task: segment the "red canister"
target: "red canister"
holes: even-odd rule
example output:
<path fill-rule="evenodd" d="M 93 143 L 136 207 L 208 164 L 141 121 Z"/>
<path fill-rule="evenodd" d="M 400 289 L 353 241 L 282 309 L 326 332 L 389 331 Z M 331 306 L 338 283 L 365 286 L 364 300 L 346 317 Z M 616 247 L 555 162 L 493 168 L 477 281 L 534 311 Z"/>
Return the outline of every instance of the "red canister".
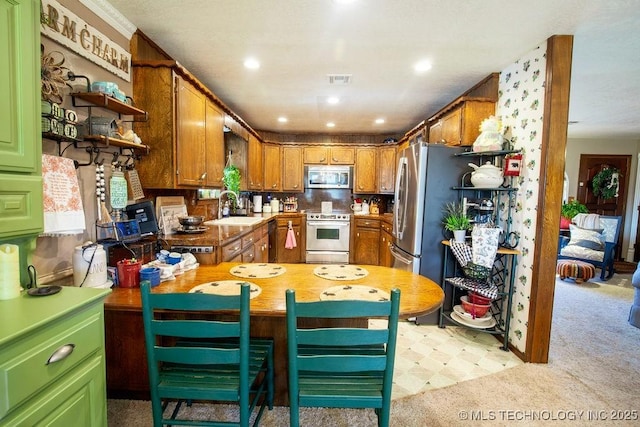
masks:
<path fill-rule="evenodd" d="M 117 262 L 118 280 L 118 286 L 125 288 L 135 288 L 140 286 L 140 276 L 141 262 L 134 259 L 126 259 Z"/>

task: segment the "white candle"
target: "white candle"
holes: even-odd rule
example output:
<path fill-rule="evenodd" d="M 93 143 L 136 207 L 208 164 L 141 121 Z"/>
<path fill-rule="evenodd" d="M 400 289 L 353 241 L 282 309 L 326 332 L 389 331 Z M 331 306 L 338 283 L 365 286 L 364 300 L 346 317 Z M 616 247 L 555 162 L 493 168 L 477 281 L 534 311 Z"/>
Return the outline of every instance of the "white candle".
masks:
<path fill-rule="evenodd" d="M 20 285 L 19 266 L 19 249 L 18 245 L 4 244 L 0 246 L 0 300 L 4 300 L 19 297 L 22 289 Z"/>

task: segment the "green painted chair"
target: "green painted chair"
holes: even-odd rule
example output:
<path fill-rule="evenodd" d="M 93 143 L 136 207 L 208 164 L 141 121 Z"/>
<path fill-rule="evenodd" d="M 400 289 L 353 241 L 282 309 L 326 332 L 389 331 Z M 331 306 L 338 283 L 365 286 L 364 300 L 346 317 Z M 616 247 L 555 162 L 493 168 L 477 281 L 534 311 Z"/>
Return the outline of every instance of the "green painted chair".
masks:
<path fill-rule="evenodd" d="M 259 404 L 254 426 L 258 424 L 266 406 L 273 408 L 274 379 L 273 358 L 273 341 L 266 339 L 250 339 L 249 316 L 250 301 L 248 284 L 241 285 L 241 294 L 237 296 L 224 296 L 196 293 L 177 293 L 165 294 L 151 293 L 149 283 L 143 281 L 141 288 L 145 340 L 149 370 L 150 388 L 154 426 L 168 425 L 237 426 L 249 426 L 250 416 Z M 181 419 L 177 417 L 184 401 L 190 406 L 192 401 L 233 402 L 239 404 L 239 420 L 203 421 Z M 220 321 L 206 320 L 206 312 L 225 312 L 231 320 Z M 170 401 L 176 401 L 175 408 L 168 417 L 164 413 Z"/>
<path fill-rule="evenodd" d="M 397 332 L 400 290 L 392 289 L 390 301 L 379 302 L 355 300 L 306 302 L 296 302 L 295 291 L 288 289 L 286 293 L 286 310 L 289 376 L 290 426 L 295 427 L 299 426 L 299 407 L 375 408 L 379 426 L 389 426 L 393 372 Z M 355 319 L 384 318 L 388 319 L 387 329 L 345 328 L 302 328 L 297 321 L 302 318 L 321 319 L 325 318 L 342 319 Z"/>

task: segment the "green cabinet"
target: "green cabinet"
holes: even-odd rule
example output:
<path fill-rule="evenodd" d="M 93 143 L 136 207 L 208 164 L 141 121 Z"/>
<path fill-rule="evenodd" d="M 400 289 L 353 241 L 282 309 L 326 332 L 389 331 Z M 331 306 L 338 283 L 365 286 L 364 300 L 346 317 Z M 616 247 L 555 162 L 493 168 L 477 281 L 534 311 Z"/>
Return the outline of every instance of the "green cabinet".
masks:
<path fill-rule="evenodd" d="M 43 297 L 32 297 L 24 293 L 18 298 L 0 301 L 0 426 L 25 426 L 40 425 L 63 426 L 73 425 L 94 426 L 106 426 L 106 390 L 103 299 L 111 290 L 68 287 L 63 287 L 59 294 Z"/>
<path fill-rule="evenodd" d="M 31 0 L 0 0 L 0 55 L 3 59 L 0 63 L 0 108 L 0 241 L 20 236 L 38 234 L 43 230 L 43 215 L 41 161 L 40 96 L 39 19 L 39 1 Z"/>

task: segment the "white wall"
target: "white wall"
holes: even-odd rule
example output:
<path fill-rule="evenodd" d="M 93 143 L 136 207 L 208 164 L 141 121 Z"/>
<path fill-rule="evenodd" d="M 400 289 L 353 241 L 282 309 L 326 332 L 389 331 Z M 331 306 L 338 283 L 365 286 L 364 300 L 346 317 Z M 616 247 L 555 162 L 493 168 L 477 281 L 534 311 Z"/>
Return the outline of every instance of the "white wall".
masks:
<path fill-rule="evenodd" d="M 627 261 L 633 261 L 634 248 L 633 248 L 637 231 L 638 213 L 637 208 L 640 196 L 636 190 L 638 155 L 640 151 L 640 140 L 624 139 L 615 140 L 605 139 L 574 139 L 567 140 L 565 170 L 569 178 L 569 196 L 576 197 L 578 188 L 578 179 L 580 159 L 580 155 L 584 154 L 619 155 L 631 155 L 631 165 L 626 182 L 628 189 L 626 204 L 625 223 L 623 232 L 622 255 Z"/>

